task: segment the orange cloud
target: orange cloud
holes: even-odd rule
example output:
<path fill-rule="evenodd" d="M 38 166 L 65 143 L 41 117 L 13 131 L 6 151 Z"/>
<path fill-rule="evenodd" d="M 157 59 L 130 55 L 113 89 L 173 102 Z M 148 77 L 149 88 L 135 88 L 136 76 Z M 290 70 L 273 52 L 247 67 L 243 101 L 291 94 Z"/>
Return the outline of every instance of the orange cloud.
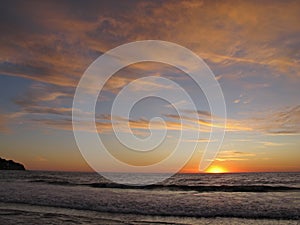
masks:
<path fill-rule="evenodd" d="M 74 90 L 65 90 L 66 87 L 75 87 L 84 71 L 91 62 L 108 49 L 130 41 L 146 39 L 161 39 L 175 42 L 188 47 L 207 60 L 211 66 L 221 68 L 224 74 L 217 76 L 222 79 L 228 79 L 230 74 L 255 66 L 265 67 L 277 74 L 282 74 L 292 79 L 299 76 L 299 58 L 297 50 L 299 46 L 299 38 L 300 5 L 298 1 L 273 2 L 269 4 L 239 1 L 212 2 L 207 1 L 156 2 L 144 1 L 128 3 L 120 3 L 123 7 L 107 2 L 102 4 L 92 3 L 90 7 L 86 5 L 48 2 L 43 4 L 35 3 L 34 6 L 21 3 L 20 7 L 13 7 L 8 3 L 7 7 L 2 7 L 10 12 L 10 17 L 0 14 L 3 18 L 0 23 L 3 37 L 0 41 L 0 71 L 2 75 L 17 76 L 63 87 L 59 89 L 45 89 L 45 93 L 33 94 L 26 99 L 21 98 L 14 101 L 27 113 L 60 114 L 69 115 L 70 109 L 55 105 L 51 108 L 40 105 L 43 102 L 55 101 L 61 98 L 71 97 Z M 287 114 L 293 122 L 289 121 L 281 115 L 264 116 L 259 118 L 240 120 L 229 119 L 226 127 L 227 131 L 256 131 L 276 134 L 299 133 L 297 109 Z M 138 64 L 118 74 L 108 81 L 105 90 L 115 93 L 122 87 L 155 67 Z M 196 121 L 205 129 L 214 126 L 218 127 L 218 123 L 212 124 L 208 118 L 201 118 Z M 269 83 L 256 84 L 242 83 L 243 87 L 250 89 L 269 86 Z M 143 121 L 132 121 L 133 128 L 140 129 L 147 124 Z M 173 121 L 166 124 L 171 129 L 179 129 L 178 123 Z M 89 7 L 81 14 L 76 14 L 76 7 Z M 185 125 L 187 130 L 194 127 Z M 254 74 L 260 76 L 260 71 Z M 260 125 L 254 122 L 260 120 Z"/>
<path fill-rule="evenodd" d="M 220 162 L 227 161 L 234 161 L 249 160 L 256 155 L 252 153 L 243 152 L 239 151 L 221 151 L 218 155 L 216 159 L 216 161 L 222 161 Z"/>
<path fill-rule="evenodd" d="M 211 62 L 235 68 L 236 63 L 259 64 L 270 67 L 279 73 L 299 75 L 299 62 L 295 48 L 298 43 L 297 35 L 300 30 L 298 25 L 300 6 L 298 1 L 275 2 L 268 4 L 239 1 L 213 2 L 209 1 L 157 2 L 140 1 L 142 2 L 123 3 L 123 8 L 110 3 L 85 5 L 83 6 L 90 8 L 81 14 L 74 14 L 78 5 L 65 5 L 68 3 L 59 3 L 48 2 L 44 4 L 35 3 L 33 8 L 20 2 L 20 7 L 13 8 L 8 4 L 6 9 L 11 11 L 11 16 L 18 15 L 12 22 L 6 16 L 1 24 L 3 37 L 0 42 L 1 51 L 0 70 L 1 74 L 19 76 L 43 82 L 65 86 L 75 86 L 86 67 L 98 56 L 110 48 L 126 42 L 145 39 L 160 39 L 172 41 L 189 47 L 203 57 Z"/>

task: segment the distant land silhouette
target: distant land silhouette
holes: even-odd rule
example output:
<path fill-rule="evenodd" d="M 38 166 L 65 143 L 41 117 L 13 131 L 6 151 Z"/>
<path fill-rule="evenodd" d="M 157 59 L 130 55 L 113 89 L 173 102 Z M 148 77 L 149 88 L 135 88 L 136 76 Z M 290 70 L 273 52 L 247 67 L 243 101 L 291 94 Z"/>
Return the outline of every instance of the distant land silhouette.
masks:
<path fill-rule="evenodd" d="M 14 160 L 10 160 L 2 159 L 0 156 L 0 170 L 25 170 L 24 164 L 23 166 L 22 164 L 12 161 Z"/>

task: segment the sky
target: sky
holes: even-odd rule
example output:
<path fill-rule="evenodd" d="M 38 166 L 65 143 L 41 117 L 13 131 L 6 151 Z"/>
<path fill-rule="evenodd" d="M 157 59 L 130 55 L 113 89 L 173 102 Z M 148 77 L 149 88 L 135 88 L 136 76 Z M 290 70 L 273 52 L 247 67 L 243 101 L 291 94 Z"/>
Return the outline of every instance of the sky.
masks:
<path fill-rule="evenodd" d="M 300 25 L 300 1 L 111 1 L 13 1 L 1 1 L 0 13 L 0 157 L 22 162 L 29 170 L 91 171 L 89 164 L 85 161 L 76 144 L 72 128 L 72 107 L 74 94 L 81 77 L 90 64 L 105 52 L 120 45 L 135 41 L 150 40 L 160 40 L 177 43 L 189 49 L 202 58 L 212 71 L 223 92 L 227 111 L 227 124 L 224 128 L 226 132 L 222 146 L 212 166 L 220 167 L 228 172 L 275 171 L 300 171 Z M 189 132 L 196 129 L 191 122 L 201 126 L 199 139 L 184 139 L 188 146 L 196 143 L 196 151 L 180 172 L 198 172 L 198 165 L 207 143 L 214 140 L 209 140 L 212 115 L 205 95 L 184 72 L 167 64 L 151 62 L 143 62 L 128 66 L 117 72 L 107 81 L 98 98 L 96 109 L 96 122 L 98 134 L 112 155 L 124 162 L 134 165 L 150 165 L 168 156 L 178 141 L 178 135 L 182 129 Z M 129 124 L 134 134 L 140 138 L 149 136 L 149 121 L 157 115 L 165 120 L 165 127 L 160 123 L 153 123 L 153 129 L 159 134 L 164 128 L 168 129 L 166 139 L 155 151 L 147 152 L 146 156 L 129 150 L 118 142 L 114 134 L 109 116 L 114 99 L 122 88 L 139 78 L 150 76 L 154 79 L 147 83 L 136 83 L 132 90 L 132 95 L 138 91 L 149 90 L 154 91 L 161 88 L 155 80 L 163 77 L 172 80 L 186 90 L 196 105 L 198 118 L 192 118 L 187 109 L 184 116 L 189 119 L 180 123 L 179 118 L 174 107 L 161 99 L 144 99 L 134 106 L 131 112 Z M 120 168 L 107 166 L 105 171 L 117 171 Z M 168 168 L 164 168 L 161 172 L 168 172 Z M 178 100 L 177 105 L 186 103 Z"/>

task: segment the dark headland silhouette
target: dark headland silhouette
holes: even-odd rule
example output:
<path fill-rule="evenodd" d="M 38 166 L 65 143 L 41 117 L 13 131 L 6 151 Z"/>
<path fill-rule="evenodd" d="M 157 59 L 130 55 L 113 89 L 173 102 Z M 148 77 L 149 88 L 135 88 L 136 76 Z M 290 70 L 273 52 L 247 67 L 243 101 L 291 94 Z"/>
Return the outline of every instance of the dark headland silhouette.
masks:
<path fill-rule="evenodd" d="M 23 166 L 22 164 L 12 161 L 14 160 L 8 160 L 2 159 L 0 156 L 0 170 L 25 170 L 24 164 Z"/>

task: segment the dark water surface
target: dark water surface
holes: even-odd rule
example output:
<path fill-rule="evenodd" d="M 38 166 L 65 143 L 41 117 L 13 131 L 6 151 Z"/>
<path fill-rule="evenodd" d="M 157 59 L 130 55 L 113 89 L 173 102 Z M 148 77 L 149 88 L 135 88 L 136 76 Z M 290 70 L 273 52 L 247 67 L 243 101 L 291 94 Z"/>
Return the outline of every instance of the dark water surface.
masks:
<path fill-rule="evenodd" d="M 175 224 L 205 224 L 209 223 L 218 224 L 298 224 L 300 217 L 300 173 L 251 173 L 229 174 L 178 174 L 162 183 L 140 187 L 115 184 L 106 180 L 96 173 L 58 172 L 22 171 L 0 171 L 0 221 L 5 221 L 9 224 L 20 224 L 25 221 L 29 224 L 116 224 L 120 223 L 131 224 Z M 119 175 L 126 179 L 126 174 Z"/>

